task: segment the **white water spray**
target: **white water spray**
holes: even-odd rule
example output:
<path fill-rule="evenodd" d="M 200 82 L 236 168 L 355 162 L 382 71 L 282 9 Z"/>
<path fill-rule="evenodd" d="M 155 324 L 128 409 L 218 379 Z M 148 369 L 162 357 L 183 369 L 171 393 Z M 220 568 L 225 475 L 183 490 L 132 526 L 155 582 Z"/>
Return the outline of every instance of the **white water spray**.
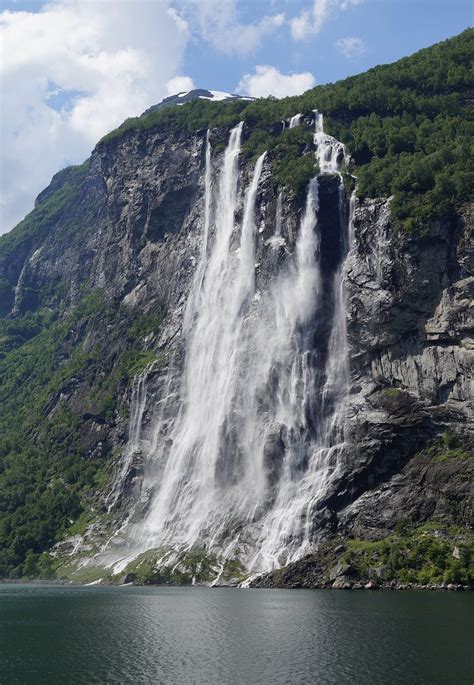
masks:
<path fill-rule="evenodd" d="M 299 125 L 302 117 L 302 114 L 299 113 L 290 118 L 289 127 L 291 129 Z"/>
<path fill-rule="evenodd" d="M 119 469 L 114 481 L 110 492 L 106 500 L 106 504 L 108 512 L 116 505 L 123 491 L 127 476 L 130 471 L 134 457 L 140 448 L 141 440 L 142 422 L 146 407 L 147 395 L 146 381 L 147 375 L 147 369 L 143 373 L 135 377 L 133 381 L 131 399 L 131 410 L 129 422 L 129 432 L 127 444 Z"/>
<path fill-rule="evenodd" d="M 184 369 L 171 365 L 149 438 L 142 497 L 150 501 L 148 511 L 128 531 L 136 549 L 162 548 L 180 551 L 199 546 L 220 556 L 219 578 L 226 559 L 237 556 L 249 571 L 260 571 L 288 563 L 308 551 L 314 543 L 313 513 L 338 465 L 338 458 L 344 446 L 345 400 L 350 383 L 342 261 L 334 276 L 331 288 L 333 303 L 331 325 L 325 347 L 325 362 L 322 367 L 314 344 L 318 337 L 323 296 L 318 219 L 320 187 L 316 178 L 309 184 L 304 212 L 292 257 L 271 278 L 265 290 L 257 293 L 255 268 L 259 187 L 265 163 L 265 153 L 258 158 L 245 195 L 241 226 L 236 223 L 240 180 L 239 159 L 242 124 L 233 129 L 216 180 L 212 178 L 211 149 L 208 135 L 205 156 L 203 239 L 184 318 L 185 356 Z M 337 173 L 340 178 L 340 228 L 346 233 L 342 257 L 350 250 L 351 218 L 347 222 L 340 169 L 345 156 L 343 145 L 323 132 L 322 114 L 316 113 L 315 145 L 321 173 Z M 139 444 L 144 409 L 134 411 L 133 444 Z M 282 194 L 277 198 L 275 237 L 282 242 Z M 129 463 L 124 459 L 119 477 L 123 482 Z M 290 127 L 298 124 L 301 114 L 290 121 Z M 176 555 L 171 554 L 166 560 L 175 564 Z"/>
<path fill-rule="evenodd" d="M 323 115 L 315 109 L 315 131 L 314 140 L 317 150 L 317 157 L 320 173 L 340 173 L 342 164 L 346 159 L 346 154 L 344 145 L 339 141 L 324 132 L 323 123 Z"/>

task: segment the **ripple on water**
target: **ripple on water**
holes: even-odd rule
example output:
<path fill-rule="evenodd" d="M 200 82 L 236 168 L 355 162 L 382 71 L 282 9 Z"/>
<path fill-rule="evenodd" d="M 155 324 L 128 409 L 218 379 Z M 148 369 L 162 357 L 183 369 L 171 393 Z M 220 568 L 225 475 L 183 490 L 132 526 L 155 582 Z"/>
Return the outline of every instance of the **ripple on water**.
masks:
<path fill-rule="evenodd" d="M 473 594 L 305 591 L 186 588 L 85 588 L 0 585 L 0 683 L 181 683 L 232 684 L 339 683 L 472 683 L 474 672 L 469 641 L 473 626 Z"/>

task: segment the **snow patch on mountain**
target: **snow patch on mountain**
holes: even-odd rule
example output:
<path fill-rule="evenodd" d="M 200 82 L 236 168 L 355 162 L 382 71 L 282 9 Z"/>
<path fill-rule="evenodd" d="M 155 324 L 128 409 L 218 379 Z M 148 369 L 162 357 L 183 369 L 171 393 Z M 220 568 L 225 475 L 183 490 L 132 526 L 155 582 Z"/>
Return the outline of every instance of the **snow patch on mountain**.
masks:
<path fill-rule="evenodd" d="M 174 95 L 168 97 L 158 104 L 151 107 L 143 113 L 146 114 L 160 110 L 166 107 L 185 104 L 196 99 L 202 99 L 214 101 L 237 100 L 253 101 L 255 98 L 248 96 L 242 96 L 235 94 L 222 91 L 202 89 L 195 89 L 188 91 L 181 91 Z"/>

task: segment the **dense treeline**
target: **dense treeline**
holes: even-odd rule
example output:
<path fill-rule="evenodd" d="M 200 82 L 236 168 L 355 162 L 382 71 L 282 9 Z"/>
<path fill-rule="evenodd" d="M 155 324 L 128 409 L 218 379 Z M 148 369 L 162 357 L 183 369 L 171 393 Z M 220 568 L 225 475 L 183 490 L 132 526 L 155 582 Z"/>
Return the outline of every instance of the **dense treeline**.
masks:
<path fill-rule="evenodd" d="M 408 229 L 419 229 L 437 217 L 452 213 L 471 199 L 474 182 L 472 167 L 472 151 L 474 84 L 473 72 L 474 30 L 470 29 L 457 36 L 390 65 L 376 67 L 363 74 L 332 84 L 317 87 L 300 96 L 279 100 L 261 99 L 251 103 L 244 101 L 212 102 L 199 99 L 180 107 L 173 107 L 129 120 L 101 140 L 102 144 L 122 136 L 129 130 L 154 128 L 191 130 L 232 126 L 242 119 L 251 129 L 251 136 L 262 130 L 261 142 L 265 142 L 265 129 L 297 113 L 318 109 L 325 114 L 325 129 L 346 144 L 353 160 L 352 172 L 359 177 L 358 192 L 360 197 L 394 196 L 393 215 Z M 294 154 L 287 159 L 289 170 L 286 174 L 280 163 L 276 180 L 291 185 L 296 170 L 299 186 L 313 171 L 306 159 L 295 165 Z"/>

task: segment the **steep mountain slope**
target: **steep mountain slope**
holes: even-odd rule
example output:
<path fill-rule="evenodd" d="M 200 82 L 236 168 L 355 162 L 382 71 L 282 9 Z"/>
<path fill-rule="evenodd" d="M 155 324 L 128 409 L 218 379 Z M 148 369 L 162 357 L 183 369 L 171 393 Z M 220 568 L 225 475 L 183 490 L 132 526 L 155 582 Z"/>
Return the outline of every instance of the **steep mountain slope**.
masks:
<path fill-rule="evenodd" d="M 0 575 L 10 576 L 68 575 L 67 558 L 87 560 L 112 536 L 141 499 L 156 410 L 174 389 L 169 380 L 182 377 L 186 356 L 186 314 L 193 299 L 206 222 L 206 187 L 215 188 L 230 129 L 243 121 L 238 192 L 235 201 L 237 228 L 245 221 L 246 198 L 257 158 L 266 150 L 256 195 L 256 291 L 268 293 L 273 278 L 296 254 L 308 183 L 318 170 L 314 161 L 322 143 L 314 137 L 316 107 L 326 114 L 324 128 L 345 144 L 351 160 L 336 159 L 347 189 L 342 202 L 338 174 L 319 176 L 318 219 L 322 305 L 310 348 L 322 378 L 306 392 L 317 396 L 329 376 L 318 356 L 328 357 L 336 303 L 335 274 L 344 282 L 344 325 L 352 376 L 344 407 L 346 434 L 335 467 L 309 517 L 312 543 L 345 548 L 329 556 L 319 576 L 320 558 L 306 560 L 303 581 L 290 572 L 287 583 L 321 583 L 338 554 L 349 554 L 354 574 L 365 575 L 378 564 L 363 547 L 349 549 L 345 540 L 386 541 L 389 549 L 421 549 L 414 562 L 408 553 L 398 565 L 384 561 L 388 579 L 466 581 L 468 564 L 469 485 L 472 474 L 472 409 L 469 386 L 472 370 L 472 210 L 469 204 L 473 173 L 467 140 L 472 127 L 470 64 L 474 33 L 470 31 L 392 65 L 285 100 L 210 102 L 200 98 L 182 106 L 149 111 L 103 138 L 86 164 L 60 171 L 38 198 L 33 212 L 0 242 Z M 157 570 L 149 559 L 132 573 L 141 580 L 184 582 L 210 580 L 223 571 L 222 559 L 200 546 L 189 552 L 177 572 Z M 278 481 L 287 438 L 275 430 L 265 444 L 266 467 L 272 484 Z M 227 558 L 224 579 L 244 573 L 241 556 Z M 440 543 L 437 557 L 422 546 L 434 538 Z M 357 201 L 349 206 L 348 199 L 355 180 L 357 176 Z M 350 253 L 344 245 L 348 228 L 353 233 Z M 238 438 L 229 432 L 229 456 Z M 332 580 L 351 575 L 341 567 Z M 296 126 L 289 128 L 290 119 L 302 111 Z M 163 434 L 153 449 L 171 439 Z M 207 128 L 212 159 L 207 158 Z"/>

